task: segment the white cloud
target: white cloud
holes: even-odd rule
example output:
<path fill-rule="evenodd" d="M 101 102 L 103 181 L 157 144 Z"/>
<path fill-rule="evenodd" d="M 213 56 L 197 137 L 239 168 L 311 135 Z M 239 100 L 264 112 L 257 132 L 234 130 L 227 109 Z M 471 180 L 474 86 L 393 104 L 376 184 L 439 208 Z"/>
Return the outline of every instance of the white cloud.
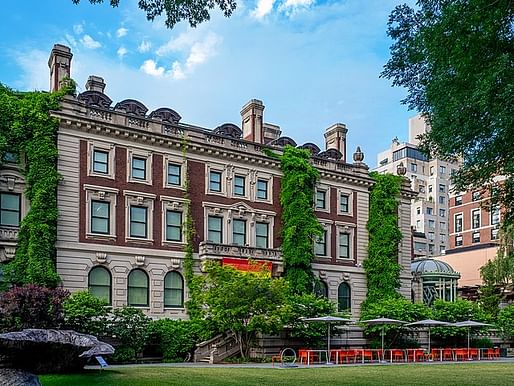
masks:
<path fill-rule="evenodd" d="M 165 44 L 159 47 L 156 52 L 157 56 L 164 56 L 170 53 L 175 51 L 179 51 L 189 47 L 197 41 L 198 30 L 189 30 L 188 32 L 184 32 L 180 34 L 177 38 L 171 39 Z"/>
<path fill-rule="evenodd" d="M 257 4 L 257 7 L 251 12 L 251 16 L 257 19 L 261 19 L 271 12 L 274 4 L 275 0 L 259 0 Z"/>
<path fill-rule="evenodd" d="M 151 59 L 147 59 L 140 68 L 143 72 L 149 75 L 157 77 L 161 77 L 164 75 L 165 71 L 164 67 L 157 67 L 157 65 L 155 61 Z"/>
<path fill-rule="evenodd" d="M 128 51 L 125 47 L 121 46 L 117 51 L 117 54 L 120 59 L 123 59 L 124 57 L 128 52 Z"/>
<path fill-rule="evenodd" d="M 75 38 L 71 35 L 69 34 L 65 34 L 65 38 L 68 44 L 73 48 L 77 46 L 77 42 Z"/>
<path fill-rule="evenodd" d="M 84 28 L 83 24 L 77 24 L 73 26 L 73 30 L 76 35 L 81 35 L 83 33 L 84 29 Z"/>
<path fill-rule="evenodd" d="M 94 40 L 90 35 L 86 34 L 86 36 L 85 34 L 81 40 L 81 41 L 86 48 L 92 49 L 96 49 L 101 47 L 102 46 L 100 42 Z"/>
<path fill-rule="evenodd" d="M 116 32 L 116 36 L 119 38 L 123 37 L 128 34 L 128 29 L 123 27 L 120 27 Z"/>
<path fill-rule="evenodd" d="M 27 52 L 15 52 L 15 60 L 21 69 L 20 73 L 20 77 L 16 82 L 15 86 L 25 90 L 48 90 L 49 86 L 49 73 L 48 62 L 49 52 L 34 49 Z"/>
<path fill-rule="evenodd" d="M 139 44 L 138 49 L 138 51 L 141 53 L 145 53 L 149 51 L 152 45 L 151 42 L 144 40 Z"/>
<path fill-rule="evenodd" d="M 293 16 L 300 11 L 300 10 L 309 8 L 315 1 L 316 0 L 287 0 L 281 5 L 282 6 L 278 9 L 283 12 L 289 17 Z"/>
<path fill-rule="evenodd" d="M 209 33 L 203 41 L 198 42 L 194 43 L 191 49 L 188 57 L 186 61 L 186 66 L 189 71 L 192 71 L 194 67 L 205 62 L 209 58 L 216 54 L 217 47 L 221 44 L 223 38 L 213 33 Z"/>
<path fill-rule="evenodd" d="M 186 77 L 185 73 L 183 72 L 181 64 L 177 61 L 175 61 L 172 65 L 172 70 L 171 68 L 170 76 L 174 79 L 180 80 L 181 79 L 185 79 Z"/>

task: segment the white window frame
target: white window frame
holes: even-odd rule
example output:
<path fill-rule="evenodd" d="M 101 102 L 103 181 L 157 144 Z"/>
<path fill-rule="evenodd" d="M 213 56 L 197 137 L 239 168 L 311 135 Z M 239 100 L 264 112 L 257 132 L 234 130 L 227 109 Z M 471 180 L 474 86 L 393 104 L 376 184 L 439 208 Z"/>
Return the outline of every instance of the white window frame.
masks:
<path fill-rule="evenodd" d="M 98 239 L 111 240 L 116 239 L 116 213 L 118 189 L 100 186 L 85 184 L 83 187 L 86 193 L 86 239 Z M 109 234 L 93 233 L 91 228 L 92 224 L 91 212 L 92 210 L 92 201 L 101 201 L 109 204 Z"/>
<path fill-rule="evenodd" d="M 326 245 L 325 251 L 325 255 L 317 255 L 314 253 L 315 258 L 331 258 L 332 254 L 332 241 L 331 243 L 332 237 L 332 224 L 333 222 L 329 220 L 318 219 L 323 228 L 326 232 L 325 247 Z"/>
<path fill-rule="evenodd" d="M 243 199 L 250 200 L 250 176 L 248 170 L 235 167 L 231 176 L 227 176 L 227 179 L 230 179 L 231 196 L 236 199 Z M 244 195 L 237 195 L 235 192 L 235 187 L 236 177 L 240 177 L 244 178 Z"/>
<path fill-rule="evenodd" d="M 148 185 L 152 185 L 152 176 L 153 172 L 152 163 L 152 152 L 146 151 L 139 149 L 127 149 L 127 180 L 128 182 L 144 184 Z M 132 177 L 132 162 L 133 158 L 145 159 L 145 179 L 136 179 Z"/>
<path fill-rule="evenodd" d="M 348 216 L 353 217 L 354 213 L 353 214 L 354 200 L 355 196 L 354 191 L 346 189 L 341 189 L 341 188 L 337 190 L 337 214 L 340 215 Z M 344 195 L 348 197 L 348 212 L 342 212 L 341 209 L 341 195 Z"/>
<path fill-rule="evenodd" d="M 115 145 L 99 141 L 89 141 L 87 147 L 88 145 L 87 158 L 88 172 L 88 176 L 100 177 L 110 179 L 115 179 Z M 107 173 L 94 172 L 94 151 L 96 150 L 108 153 L 108 168 Z"/>
<path fill-rule="evenodd" d="M 164 155 L 163 158 L 163 187 L 166 188 L 185 190 L 185 181 L 187 177 L 187 162 L 181 157 L 170 155 Z M 180 166 L 180 185 L 168 184 L 168 164 L 172 164 Z"/>
<path fill-rule="evenodd" d="M 125 241 L 146 243 L 154 241 L 153 236 L 154 201 L 157 195 L 148 193 L 126 190 L 123 193 L 125 200 Z M 131 237 L 130 234 L 130 206 L 147 207 L 147 238 Z"/>
<path fill-rule="evenodd" d="M 160 196 L 161 204 L 161 211 L 162 215 L 161 228 L 161 241 L 162 245 L 175 246 L 181 246 L 186 244 L 186 231 L 185 227 L 186 223 L 186 210 L 187 200 L 181 198 L 166 196 Z M 168 209 L 169 210 L 182 213 L 182 228 L 181 226 L 182 234 L 181 241 L 177 241 L 167 240 L 166 238 L 167 222 L 166 224 L 167 214 Z"/>
<path fill-rule="evenodd" d="M 481 209 L 479 208 L 475 209 L 474 208 L 471 212 L 471 229 L 480 229 L 481 227 L 482 222 L 481 215 Z M 478 226 L 474 226 L 474 218 L 476 213 L 478 213 Z"/>
<path fill-rule="evenodd" d="M 315 192 L 314 203 L 315 211 L 329 213 L 330 211 L 330 187 L 325 185 L 320 185 L 318 188 L 317 186 Z M 317 194 L 320 192 L 324 192 L 325 198 L 325 207 L 323 208 L 318 208 L 317 205 Z"/>
<path fill-rule="evenodd" d="M 463 212 L 459 212 L 454 214 L 453 225 L 454 225 L 453 229 L 453 233 L 462 233 L 464 229 L 464 224 L 463 220 L 464 220 L 463 216 Z M 461 228 L 458 232 L 457 229 L 457 218 L 460 218 L 461 222 Z"/>
<path fill-rule="evenodd" d="M 222 165 L 216 164 L 206 164 L 205 186 L 206 194 L 210 195 L 227 196 L 227 174 L 226 170 Z M 210 191 L 210 176 L 211 172 L 215 172 L 220 173 L 220 185 L 221 191 Z"/>
<path fill-rule="evenodd" d="M 348 223 L 336 222 L 336 259 L 339 261 L 355 261 L 355 247 L 354 243 L 356 227 L 355 224 Z M 349 257 L 347 258 L 340 257 L 340 237 L 341 233 L 349 234 Z"/>

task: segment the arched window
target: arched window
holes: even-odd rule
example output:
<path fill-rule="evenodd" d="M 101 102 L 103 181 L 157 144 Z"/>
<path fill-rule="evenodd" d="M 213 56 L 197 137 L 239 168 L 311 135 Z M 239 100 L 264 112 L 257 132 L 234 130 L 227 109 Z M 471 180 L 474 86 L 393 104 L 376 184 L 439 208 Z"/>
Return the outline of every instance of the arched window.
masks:
<path fill-rule="evenodd" d="M 346 283 L 344 282 L 339 285 L 338 292 L 338 311 L 351 311 L 351 291 L 350 286 Z"/>
<path fill-rule="evenodd" d="M 327 298 L 328 296 L 328 288 L 327 284 L 323 281 L 319 280 L 316 280 L 314 284 L 314 294 L 319 297 L 323 297 Z"/>
<path fill-rule="evenodd" d="M 91 269 L 88 276 L 88 288 L 92 295 L 100 299 L 106 301 L 110 306 L 111 302 L 111 275 L 108 269 L 104 267 L 100 266 L 96 266 Z"/>
<path fill-rule="evenodd" d="M 128 278 L 128 289 L 127 302 L 129 306 L 149 306 L 149 281 L 148 276 L 144 270 L 138 269 L 134 269 L 129 273 Z"/>
<path fill-rule="evenodd" d="M 172 271 L 167 273 L 165 277 L 164 289 L 164 307 L 177 307 L 182 308 L 184 304 L 184 282 L 181 274 L 175 271 Z"/>

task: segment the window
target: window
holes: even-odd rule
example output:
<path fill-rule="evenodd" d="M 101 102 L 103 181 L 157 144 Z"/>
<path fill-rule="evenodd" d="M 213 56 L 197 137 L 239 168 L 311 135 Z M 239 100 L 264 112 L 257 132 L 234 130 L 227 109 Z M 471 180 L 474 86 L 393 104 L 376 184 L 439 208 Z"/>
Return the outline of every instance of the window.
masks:
<path fill-rule="evenodd" d="M 434 251 L 434 244 L 429 244 L 428 249 L 429 254 L 432 254 Z"/>
<path fill-rule="evenodd" d="M 425 208 L 427 209 L 427 214 L 429 215 L 433 215 L 433 208 L 429 207 Z"/>
<path fill-rule="evenodd" d="M 129 233 L 130 237 L 143 238 L 147 238 L 148 234 L 147 229 L 147 208 L 138 206 L 130 206 L 130 220 Z"/>
<path fill-rule="evenodd" d="M 259 248 L 269 248 L 268 235 L 268 231 L 269 227 L 268 223 L 256 222 L 256 247 Z"/>
<path fill-rule="evenodd" d="M 440 242 L 442 243 L 446 242 L 446 235 L 441 233 L 440 236 Z"/>
<path fill-rule="evenodd" d="M 411 163 L 410 165 L 412 173 L 413 172 L 417 172 L 417 165 L 416 163 Z"/>
<path fill-rule="evenodd" d="M 439 204 L 445 204 L 446 200 L 445 196 L 439 196 L 439 200 L 438 198 Z"/>
<path fill-rule="evenodd" d="M 418 242 L 414 242 L 414 249 L 417 251 L 425 251 L 426 249 L 426 244 L 424 243 Z"/>
<path fill-rule="evenodd" d="M 421 214 L 421 207 L 417 207 L 416 210 L 416 214 L 419 215 Z"/>
<path fill-rule="evenodd" d="M 317 190 L 316 193 L 316 209 L 326 209 L 326 191 Z"/>
<path fill-rule="evenodd" d="M 421 220 L 417 220 L 416 223 L 416 229 L 417 231 L 421 231 L 422 229 L 421 224 Z"/>
<path fill-rule="evenodd" d="M 236 219 L 232 220 L 232 228 L 233 226 L 232 233 L 232 243 L 236 245 L 243 246 L 247 245 L 246 240 L 246 221 L 244 220 L 243 220 Z"/>
<path fill-rule="evenodd" d="M 97 298 L 103 300 L 111 306 L 111 275 L 109 271 L 104 267 L 100 266 L 96 266 L 91 269 L 88 276 L 88 288 L 90 293 Z"/>
<path fill-rule="evenodd" d="M 351 311 L 351 291 L 350 286 L 346 283 L 342 282 L 339 286 L 338 291 L 338 310 L 339 312 L 346 311 Z"/>
<path fill-rule="evenodd" d="M 500 211 L 498 205 L 491 210 L 491 225 L 496 225 L 500 223 Z"/>
<path fill-rule="evenodd" d="M 443 184 L 439 184 L 439 192 L 444 193 L 446 190 L 446 186 Z"/>
<path fill-rule="evenodd" d="M 207 240 L 210 242 L 220 244 L 222 243 L 222 219 L 221 217 L 209 216 L 208 219 L 208 231 Z"/>
<path fill-rule="evenodd" d="M 144 307 L 149 305 L 149 280 L 147 274 L 143 270 L 139 269 L 134 269 L 129 273 L 128 277 L 127 300 L 128 306 L 137 306 Z"/>
<path fill-rule="evenodd" d="M 439 251 L 441 254 L 445 252 L 445 247 L 444 245 L 440 245 L 439 250 Z"/>
<path fill-rule="evenodd" d="M 343 233 L 343 232 L 339 234 L 339 258 L 343 258 L 346 259 L 350 258 L 350 234 L 348 233 Z"/>
<path fill-rule="evenodd" d="M 446 222 L 440 222 L 440 225 L 439 226 L 441 230 L 446 230 Z"/>
<path fill-rule="evenodd" d="M 245 196 L 245 177 L 243 176 L 236 175 L 234 178 L 234 195 L 241 196 Z"/>
<path fill-rule="evenodd" d="M 455 206 L 463 205 L 462 204 L 462 196 L 458 195 L 460 196 L 456 196 L 455 199 Z"/>
<path fill-rule="evenodd" d="M 166 241 L 182 242 L 182 212 L 169 210 L 166 210 Z"/>
<path fill-rule="evenodd" d="M 430 166 L 429 172 L 430 176 L 433 176 L 434 174 L 434 167 L 432 166 Z"/>
<path fill-rule="evenodd" d="M 8 163 L 19 163 L 19 157 L 17 153 L 7 151 L 5 152 L 4 153 L 2 159 L 3 162 Z"/>
<path fill-rule="evenodd" d="M 132 157 L 132 163 L 131 176 L 133 179 L 140 180 L 146 180 L 146 158 L 134 157 Z"/>
<path fill-rule="evenodd" d="M 455 237 L 455 244 L 456 248 L 458 246 L 462 246 L 463 244 L 463 237 L 460 235 Z"/>
<path fill-rule="evenodd" d="M 428 232 L 428 239 L 432 241 L 434 240 L 435 236 L 434 232 Z"/>
<path fill-rule="evenodd" d="M 446 166 L 441 166 L 439 167 L 439 171 L 441 174 L 445 174 L 446 172 Z"/>
<path fill-rule="evenodd" d="M 110 203 L 102 201 L 91 201 L 91 233 L 106 234 L 110 234 Z"/>
<path fill-rule="evenodd" d="M 172 163 L 168 163 L 167 168 L 167 184 L 170 185 L 177 186 L 181 186 L 181 165 L 174 164 Z"/>
<path fill-rule="evenodd" d="M 472 211 L 472 228 L 475 229 L 480 227 L 480 209 L 477 209 Z"/>
<path fill-rule="evenodd" d="M 472 201 L 477 201 L 481 199 L 481 193 L 478 191 L 476 191 L 472 193 Z"/>
<path fill-rule="evenodd" d="M 454 231 L 457 233 L 462 232 L 463 228 L 463 215 L 461 214 L 456 214 L 454 217 Z"/>
<path fill-rule="evenodd" d="M 19 226 L 21 218 L 21 195 L 13 193 L 0 193 L 0 225 L 7 226 Z"/>
<path fill-rule="evenodd" d="M 422 185 L 420 185 L 419 188 L 419 192 L 421 193 L 425 193 L 425 187 Z"/>
<path fill-rule="evenodd" d="M 435 220 L 429 220 L 428 223 L 428 227 L 431 229 L 435 229 Z"/>
<path fill-rule="evenodd" d="M 345 194 L 341 194 L 340 197 L 340 212 L 343 213 L 349 213 L 349 195 Z"/>
<path fill-rule="evenodd" d="M 491 229 L 491 240 L 497 240 L 498 238 L 498 234 L 499 230 L 498 228 L 495 228 Z"/>
<path fill-rule="evenodd" d="M 314 251 L 316 256 L 326 256 L 326 240 L 327 232 L 325 229 L 320 236 L 315 240 L 314 247 Z"/>
<path fill-rule="evenodd" d="M 164 307 L 177 308 L 182 308 L 184 305 L 184 282 L 182 277 L 179 273 L 175 271 L 171 271 L 166 274 L 164 282 Z"/>
<path fill-rule="evenodd" d="M 446 210 L 444 209 L 439 209 L 439 216 L 441 217 L 445 217 L 446 213 Z"/>
<path fill-rule="evenodd" d="M 315 295 L 319 297 L 323 297 L 327 298 L 328 296 L 328 287 L 326 283 L 320 280 L 315 280 L 314 285 L 314 289 L 313 291 Z"/>
<path fill-rule="evenodd" d="M 109 172 L 109 152 L 94 149 L 93 152 L 93 172 L 103 174 L 108 174 Z"/>
<path fill-rule="evenodd" d="M 221 176 L 222 176 L 221 172 L 214 171 L 210 171 L 209 174 L 209 190 L 215 192 L 221 192 Z"/>
<path fill-rule="evenodd" d="M 430 185 L 428 187 L 428 192 L 431 193 L 432 193 L 433 189 L 433 187 L 434 186 Z"/>
<path fill-rule="evenodd" d="M 478 232 L 474 232 L 472 235 L 472 243 L 479 243 L 480 241 L 480 233 Z"/>
<path fill-rule="evenodd" d="M 260 179 L 258 179 L 257 182 L 257 198 L 265 200 L 268 199 L 268 181 Z"/>

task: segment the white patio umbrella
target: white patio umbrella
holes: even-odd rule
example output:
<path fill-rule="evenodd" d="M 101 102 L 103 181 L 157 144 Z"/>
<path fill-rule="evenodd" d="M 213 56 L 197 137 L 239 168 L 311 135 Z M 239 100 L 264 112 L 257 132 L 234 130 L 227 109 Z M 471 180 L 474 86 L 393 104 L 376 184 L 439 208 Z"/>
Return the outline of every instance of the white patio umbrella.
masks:
<path fill-rule="evenodd" d="M 384 358 L 384 326 L 388 324 L 402 324 L 407 323 L 404 321 L 381 317 L 379 318 L 360 321 L 363 323 L 370 325 L 382 325 L 381 334 L 381 343 L 382 361 Z"/>
<path fill-rule="evenodd" d="M 459 327 L 467 327 L 467 346 L 468 352 L 469 354 L 470 344 L 470 329 L 474 327 L 483 327 L 492 326 L 491 324 L 469 320 L 465 320 L 467 321 L 457 322 L 452 324 L 452 326 Z"/>
<path fill-rule="evenodd" d="M 331 324 L 340 324 L 352 322 L 352 320 L 344 318 L 331 316 L 324 316 L 322 317 L 302 318 L 303 321 L 310 322 L 318 322 L 327 324 L 327 364 L 331 363 L 330 362 L 330 349 L 331 329 Z"/>
<path fill-rule="evenodd" d="M 447 322 L 429 319 L 425 319 L 425 320 L 418 321 L 406 324 L 406 326 L 412 327 L 416 327 L 423 326 L 428 327 L 428 351 L 430 354 L 431 348 L 431 327 L 436 326 L 445 326 L 452 325 L 452 324 Z"/>

